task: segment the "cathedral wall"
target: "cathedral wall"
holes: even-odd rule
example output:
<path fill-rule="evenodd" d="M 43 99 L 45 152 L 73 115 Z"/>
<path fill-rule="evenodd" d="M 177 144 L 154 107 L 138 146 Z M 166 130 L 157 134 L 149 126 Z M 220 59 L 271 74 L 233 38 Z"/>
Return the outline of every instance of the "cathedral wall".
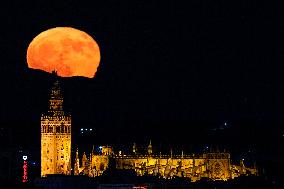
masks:
<path fill-rule="evenodd" d="M 101 175 L 108 167 L 109 163 L 109 159 L 108 156 L 100 155 L 93 155 L 92 158 L 92 162 L 91 167 L 93 170 L 94 168 L 97 173 L 97 175 Z"/>
<path fill-rule="evenodd" d="M 208 162 L 209 178 L 213 180 L 227 180 L 231 178 L 230 167 L 230 159 L 209 159 Z"/>
<path fill-rule="evenodd" d="M 251 169 L 243 166 L 235 166 L 230 164 L 230 155 L 227 153 L 212 153 L 210 154 L 205 154 L 198 156 L 191 155 L 185 156 L 177 156 L 172 158 L 168 155 L 157 156 L 153 155 L 114 155 L 113 157 L 116 162 L 116 169 L 133 169 L 138 176 L 148 175 L 152 175 L 167 179 L 178 177 L 185 177 L 190 178 L 192 182 L 198 181 L 202 178 L 208 178 L 212 180 L 228 180 L 239 176 L 248 172 L 252 174 L 258 174 L 255 168 Z M 108 167 L 109 161 L 110 156 L 104 155 L 92 155 L 92 166 L 91 168 L 94 172 L 93 176 L 98 176 L 102 174 L 104 170 Z M 232 172 L 234 170 L 239 173 L 234 175 Z M 103 167 L 99 170 L 98 167 Z"/>
<path fill-rule="evenodd" d="M 186 159 L 166 158 L 160 157 L 162 158 L 148 156 L 135 158 L 131 156 L 126 158 L 122 157 L 116 158 L 116 165 L 118 169 L 135 169 L 137 175 L 151 174 L 155 175 L 159 174 L 163 177 L 169 177 L 178 176 L 191 177 L 197 175 L 200 177 L 205 175 L 207 168 L 207 160 L 202 158 L 203 159 Z"/>

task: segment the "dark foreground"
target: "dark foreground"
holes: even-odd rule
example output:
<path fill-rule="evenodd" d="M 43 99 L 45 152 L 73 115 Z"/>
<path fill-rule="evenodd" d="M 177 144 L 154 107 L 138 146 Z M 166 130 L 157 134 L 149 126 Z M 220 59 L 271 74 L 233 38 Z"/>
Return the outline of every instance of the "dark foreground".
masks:
<path fill-rule="evenodd" d="M 169 180 L 161 179 L 155 177 L 149 176 L 139 177 L 120 174 L 120 175 L 110 177 L 106 176 L 98 178 L 91 178 L 84 176 L 71 176 L 53 175 L 46 178 L 37 178 L 33 183 L 25 184 L 15 184 L 7 181 L 1 180 L 0 183 L 1 188 L 14 188 L 45 189 L 78 189 L 76 188 L 85 189 L 130 189 L 134 188 L 139 189 L 181 189 L 185 188 L 200 189 L 253 189 L 264 188 L 266 189 L 283 188 L 283 181 L 279 178 L 269 178 L 260 176 L 258 177 L 240 177 L 233 180 L 225 181 L 211 181 L 204 179 L 193 183 L 189 180 L 185 178 L 177 178 Z"/>

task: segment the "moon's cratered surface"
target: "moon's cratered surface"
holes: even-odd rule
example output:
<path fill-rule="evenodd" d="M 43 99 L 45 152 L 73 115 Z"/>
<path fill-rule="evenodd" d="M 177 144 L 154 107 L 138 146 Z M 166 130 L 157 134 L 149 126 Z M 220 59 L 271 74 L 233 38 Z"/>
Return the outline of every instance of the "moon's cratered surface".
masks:
<path fill-rule="evenodd" d="M 27 52 L 27 59 L 28 67 L 34 69 L 39 69 L 51 73 L 52 71 L 56 71 L 58 75 L 64 77 L 81 76 L 90 78 L 94 77 L 100 62 L 100 52 L 99 47 L 95 40 L 91 36 L 84 32 L 74 28 L 68 27 L 56 27 L 42 32 L 33 39 L 29 45 Z"/>

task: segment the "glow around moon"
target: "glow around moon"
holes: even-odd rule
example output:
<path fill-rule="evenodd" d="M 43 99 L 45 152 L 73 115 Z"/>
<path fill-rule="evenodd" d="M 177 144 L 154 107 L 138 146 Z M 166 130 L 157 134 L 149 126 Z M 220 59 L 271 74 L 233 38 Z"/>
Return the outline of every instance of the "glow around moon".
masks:
<path fill-rule="evenodd" d="M 27 50 L 27 59 L 28 67 L 34 69 L 39 69 L 50 73 L 56 70 L 58 75 L 64 77 L 81 76 L 90 78 L 94 77 L 100 62 L 100 52 L 99 47 L 95 40 L 85 32 L 69 27 L 57 27 L 45 31 L 36 36 L 31 42 Z"/>

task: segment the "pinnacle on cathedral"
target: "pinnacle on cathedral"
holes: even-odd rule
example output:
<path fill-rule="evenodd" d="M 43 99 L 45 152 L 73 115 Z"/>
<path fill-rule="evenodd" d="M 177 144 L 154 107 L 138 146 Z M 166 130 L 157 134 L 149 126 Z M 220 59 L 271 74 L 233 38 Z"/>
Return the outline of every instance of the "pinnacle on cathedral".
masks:
<path fill-rule="evenodd" d="M 148 146 L 148 153 L 150 156 L 153 152 L 152 148 L 151 139 Z"/>
<path fill-rule="evenodd" d="M 134 143 L 132 148 L 132 152 L 135 154 L 137 154 L 137 148 L 136 143 Z"/>
<path fill-rule="evenodd" d="M 79 159 L 79 154 L 78 149 L 77 147 L 76 154 L 74 164 L 74 175 L 79 175 L 79 166 L 80 168 Z"/>

